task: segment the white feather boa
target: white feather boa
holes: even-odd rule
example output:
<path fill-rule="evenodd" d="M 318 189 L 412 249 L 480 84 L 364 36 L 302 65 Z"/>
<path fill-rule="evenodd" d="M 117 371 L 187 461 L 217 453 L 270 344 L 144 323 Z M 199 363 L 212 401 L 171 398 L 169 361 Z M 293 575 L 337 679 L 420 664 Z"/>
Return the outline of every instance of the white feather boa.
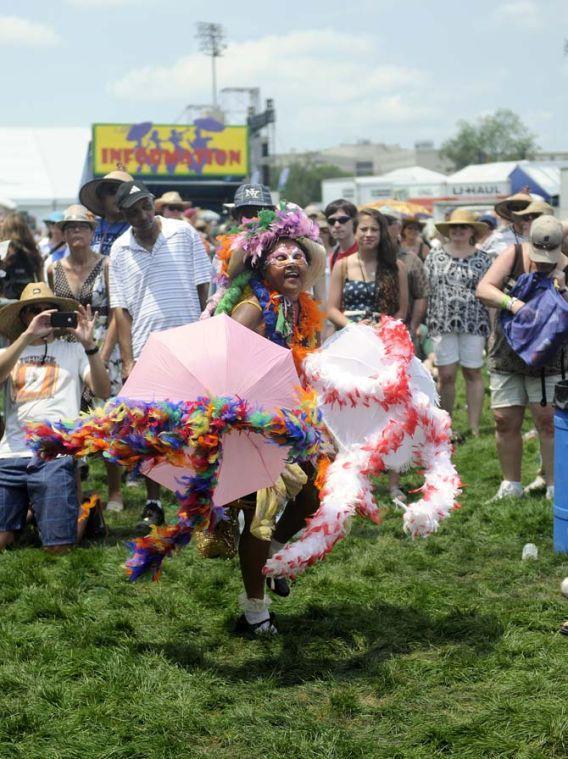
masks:
<path fill-rule="evenodd" d="M 379 523 L 379 510 L 374 498 L 371 477 L 379 475 L 387 469 L 403 470 L 413 465 L 424 468 L 424 480 L 419 501 L 404 507 L 403 527 L 412 537 L 425 536 L 437 530 L 439 523 L 457 506 L 456 499 L 460 491 L 460 480 L 451 460 L 451 428 L 449 415 L 437 407 L 434 386 L 419 368 L 407 330 L 401 323 L 384 316 L 379 325 L 373 330 L 375 338 L 381 342 L 381 361 L 374 375 L 363 378 L 340 372 L 326 360 L 326 347 L 308 357 L 305 363 L 305 373 L 308 381 L 317 392 L 324 419 L 328 410 L 341 408 L 348 427 L 350 409 L 361 407 L 370 408 L 371 404 L 380 404 L 385 412 L 383 424 L 360 443 L 343 446 L 339 443 L 339 453 L 328 469 L 320 496 L 321 504 L 299 539 L 286 545 L 283 550 L 268 560 L 264 571 L 269 575 L 295 577 L 316 561 L 321 560 L 348 531 L 351 517 L 357 513 Z M 347 329 L 371 329 L 359 326 Z"/>

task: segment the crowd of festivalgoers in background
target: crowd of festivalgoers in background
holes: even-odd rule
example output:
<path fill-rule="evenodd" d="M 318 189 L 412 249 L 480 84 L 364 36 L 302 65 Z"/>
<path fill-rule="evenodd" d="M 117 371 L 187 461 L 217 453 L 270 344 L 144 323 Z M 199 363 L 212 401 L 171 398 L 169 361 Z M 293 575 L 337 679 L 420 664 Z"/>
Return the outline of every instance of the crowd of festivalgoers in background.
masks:
<path fill-rule="evenodd" d="M 0 549 L 12 543 L 30 520 L 35 520 L 43 546 L 56 551 L 76 542 L 86 529 L 92 536 L 105 529 L 101 511 L 95 508 L 77 527 L 86 472 L 65 457 L 48 463 L 33 460 L 23 438 L 24 421 L 73 416 L 120 392 L 151 333 L 198 320 L 208 300 L 217 267 L 215 252 L 217 236 L 273 204 L 269 189 L 260 185 L 243 185 L 223 215 L 195 207 L 172 190 L 155 199 L 143 184 L 119 170 L 83 185 L 77 203 L 38 222 L 23 213 L 9 212 L 1 221 L 0 308 L 0 378 L 5 388 L 3 432 L 0 444 Z M 541 371 L 525 365 L 504 340 L 496 314 L 501 308 L 515 313 L 524 304 L 506 295 L 509 280 L 534 269 L 552 278 L 563 295 L 568 257 L 563 253 L 565 228 L 547 203 L 520 192 L 480 215 L 458 207 L 441 222 L 401 215 L 395 207 L 359 208 L 341 198 L 324 207 L 309 205 L 304 212 L 318 225 L 327 256 L 327 271 L 313 289 L 327 315 L 324 338 L 354 322 L 373 323 L 384 313 L 405 322 L 418 355 L 437 379 L 442 408 L 453 414 L 458 370 L 465 380 L 468 427 L 455 441 L 479 435 L 488 374 L 502 482 L 493 500 L 539 492 L 553 498 L 553 389 L 562 372 L 559 355 Z M 521 484 L 522 424 L 528 408 L 540 443 L 541 467 L 538 477 L 525 487 Z M 106 511 L 122 512 L 127 482 L 119 466 L 108 463 L 106 469 L 107 484 Z M 146 479 L 147 500 L 137 526 L 141 531 L 165 522 L 158 484 Z M 58 330 L 50 322 L 56 312 L 78 311 L 77 322 Z M 397 475 L 391 472 L 389 484 L 392 497 L 405 501 L 407 496 Z"/>

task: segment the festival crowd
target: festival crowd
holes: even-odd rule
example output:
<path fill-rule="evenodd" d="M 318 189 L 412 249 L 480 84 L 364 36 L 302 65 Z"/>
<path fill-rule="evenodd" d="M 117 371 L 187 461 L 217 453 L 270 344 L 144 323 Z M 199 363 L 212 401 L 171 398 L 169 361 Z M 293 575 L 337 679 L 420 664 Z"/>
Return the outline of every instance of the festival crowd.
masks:
<path fill-rule="evenodd" d="M 73 418 L 120 394 L 152 333 L 189 324 L 221 312 L 272 342 L 291 349 L 297 363 L 326 338 L 352 324 L 376 325 L 384 314 L 405 323 L 417 356 L 437 382 L 441 407 L 453 415 L 459 369 L 465 381 L 468 430 L 454 437 L 454 445 L 479 435 L 487 375 L 502 481 L 492 501 L 538 493 L 553 500 L 553 398 L 555 385 L 563 376 L 563 346 L 539 368 L 524 362 L 505 337 L 501 313 L 517 314 L 526 303 L 509 293 L 522 274 L 538 271 L 566 300 L 567 226 L 555 218 L 552 206 L 523 192 L 507 198 L 482 215 L 458 207 L 441 222 L 401 215 L 394 206 L 358 208 L 346 199 L 337 199 L 325 207 L 285 205 L 278 219 L 269 189 L 263 185 L 241 184 L 225 218 L 195 208 L 174 190 L 155 198 L 142 182 L 119 170 L 84 184 L 77 203 L 44 219 L 46 235 L 38 240 L 23 213 L 11 212 L 1 220 L 0 307 L 0 379 L 4 383 L 3 432 L 0 442 L 0 550 L 13 544 L 31 523 L 46 551 L 61 552 L 84 538 L 105 535 L 104 509 L 99 498 L 82 498 L 89 481 L 88 465 L 65 455 L 48 461 L 35 457 L 25 441 L 25 426 L 30 422 Z M 286 578 L 265 578 L 261 570 L 304 526 L 319 504 L 313 468 L 306 462 L 287 471 L 286 501 L 267 538 L 258 537 L 258 501 L 254 493 L 235 504 L 238 551 L 245 590 L 238 627 L 245 634 L 277 632 L 264 589 L 285 597 L 290 592 Z M 540 473 L 533 482 L 522 485 L 523 422 L 528 409 L 540 444 Z M 143 535 L 166 523 L 160 485 L 145 477 L 146 502 L 135 529 Z M 129 478 L 119 464 L 105 460 L 107 489 L 105 511 L 123 511 Z M 388 471 L 389 491 L 394 502 L 406 504 L 408 496 L 397 472 Z M 239 255 L 226 243 L 240 234 Z"/>

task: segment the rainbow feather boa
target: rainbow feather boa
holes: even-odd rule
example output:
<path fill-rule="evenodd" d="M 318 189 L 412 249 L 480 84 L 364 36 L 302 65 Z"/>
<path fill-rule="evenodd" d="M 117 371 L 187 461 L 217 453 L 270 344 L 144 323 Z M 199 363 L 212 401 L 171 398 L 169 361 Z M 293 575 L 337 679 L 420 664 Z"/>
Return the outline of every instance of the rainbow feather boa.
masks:
<path fill-rule="evenodd" d="M 130 577 L 133 581 L 149 570 L 157 580 L 164 558 L 188 543 L 196 525 L 213 530 L 220 519 L 225 518 L 224 509 L 213 505 L 213 495 L 217 482 L 222 456 L 222 437 L 231 430 L 259 433 L 277 445 L 289 447 L 288 461 L 316 460 L 323 439 L 314 394 L 299 390 L 299 406 L 293 409 L 279 409 L 274 413 L 269 413 L 235 396 L 210 398 L 203 397 L 191 402 L 163 402 L 149 403 L 119 398 L 109 401 L 105 406 L 76 419 L 27 424 L 26 431 L 29 446 L 42 459 L 51 459 L 60 454 L 79 456 L 101 454 L 106 459 L 137 471 L 145 461 L 152 465 L 166 461 L 175 465 L 192 467 L 194 474 L 180 478 L 181 489 L 176 494 L 180 504 L 177 524 L 152 529 L 152 534 L 129 543 L 134 555 L 125 563 Z"/>

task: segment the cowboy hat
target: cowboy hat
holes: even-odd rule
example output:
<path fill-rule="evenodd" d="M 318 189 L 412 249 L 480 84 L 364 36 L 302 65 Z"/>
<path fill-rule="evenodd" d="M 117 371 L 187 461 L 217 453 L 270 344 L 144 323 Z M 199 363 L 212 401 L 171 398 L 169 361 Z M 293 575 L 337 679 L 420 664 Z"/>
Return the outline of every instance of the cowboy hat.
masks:
<path fill-rule="evenodd" d="M 325 248 L 319 243 L 306 237 L 288 238 L 284 237 L 278 239 L 290 239 L 295 242 L 307 253 L 308 259 L 308 271 L 304 285 L 304 289 L 308 290 L 325 274 L 326 262 L 326 257 Z M 239 248 L 232 252 L 228 267 L 228 275 L 232 279 L 245 270 L 244 251 Z"/>
<path fill-rule="evenodd" d="M 449 231 L 452 226 L 465 225 L 472 227 L 476 236 L 487 233 L 487 226 L 483 223 L 476 221 L 474 214 L 469 210 L 457 208 L 453 211 L 448 221 L 434 224 L 439 233 L 448 239 L 449 235 Z"/>
<path fill-rule="evenodd" d="M 102 204 L 100 195 L 98 193 L 99 188 L 104 184 L 109 184 L 119 186 L 121 183 L 133 181 L 133 177 L 126 172 L 118 169 L 107 174 L 101 178 L 91 180 L 81 187 L 79 197 L 80 203 L 97 216 L 104 216 L 105 210 Z"/>
<path fill-rule="evenodd" d="M 81 222 L 89 224 L 94 231 L 97 222 L 94 214 L 85 207 L 79 204 L 72 204 L 66 208 L 63 214 L 63 218 L 56 222 L 56 226 L 60 228 L 63 232 L 65 225 L 71 222 Z"/>
<path fill-rule="evenodd" d="M 19 301 L 7 305 L 0 309 L 0 333 L 13 342 L 24 331 L 25 327 L 20 318 L 21 311 L 27 306 L 35 302 L 48 302 L 61 310 L 68 311 L 75 311 L 79 308 L 79 303 L 72 299 L 55 296 L 49 286 L 43 282 L 35 282 L 27 284 L 21 294 Z"/>
<path fill-rule="evenodd" d="M 155 200 L 155 206 L 158 211 L 162 206 L 169 205 L 179 206 L 185 209 L 190 208 L 192 205 L 191 201 L 184 201 L 178 191 L 170 191 L 165 193 L 160 197 Z"/>
<path fill-rule="evenodd" d="M 534 200 L 523 209 L 512 213 L 512 215 L 516 220 L 518 216 L 521 221 L 524 216 L 531 215 L 554 215 L 554 211 L 553 207 L 544 201 L 540 200 Z"/>
<path fill-rule="evenodd" d="M 522 210 L 531 203 L 532 197 L 527 193 L 519 192 L 497 203 L 494 208 L 496 213 L 503 218 L 509 221 L 513 221 L 512 214 L 516 211 Z"/>

